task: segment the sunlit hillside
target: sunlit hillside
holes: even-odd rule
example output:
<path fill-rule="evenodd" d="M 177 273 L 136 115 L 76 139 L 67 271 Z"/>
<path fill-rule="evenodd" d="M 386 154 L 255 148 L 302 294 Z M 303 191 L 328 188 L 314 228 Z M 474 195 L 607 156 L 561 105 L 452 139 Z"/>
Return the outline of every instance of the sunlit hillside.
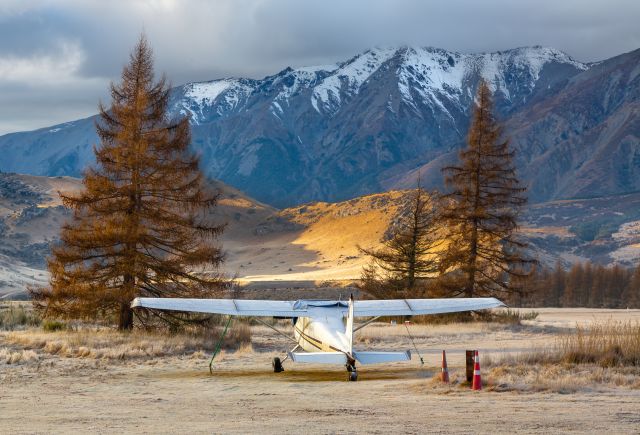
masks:
<path fill-rule="evenodd" d="M 311 203 L 281 210 L 254 200 L 236 189 L 216 182 L 222 193 L 218 205 L 212 213 L 211 219 L 227 225 L 221 239 L 227 258 L 223 268 L 226 274 L 242 283 L 260 287 L 313 286 L 326 281 L 347 282 L 360 278 L 362 266 L 368 261 L 358 250 L 358 245 L 369 249 L 379 244 L 397 221 L 399 209 L 407 200 L 408 191 L 394 191 L 364 196 L 338 203 Z M 640 193 L 625 196 L 559 201 L 531 205 L 523 216 L 521 230 L 531 246 L 532 254 L 547 266 L 553 266 L 559 257 L 567 265 L 573 262 L 590 260 L 600 264 L 610 264 L 617 261 L 630 266 L 640 255 L 640 239 L 639 222 Z M 3 193 L 0 202 L 0 295 L 23 295 L 26 284 L 47 282 L 46 263 L 50 243 L 58 237 L 60 226 L 70 213 L 61 204 L 58 191 L 71 192 L 81 187 L 80 180 L 68 177 L 43 177 L 9 174 L 1 174 L 0 185 Z"/>

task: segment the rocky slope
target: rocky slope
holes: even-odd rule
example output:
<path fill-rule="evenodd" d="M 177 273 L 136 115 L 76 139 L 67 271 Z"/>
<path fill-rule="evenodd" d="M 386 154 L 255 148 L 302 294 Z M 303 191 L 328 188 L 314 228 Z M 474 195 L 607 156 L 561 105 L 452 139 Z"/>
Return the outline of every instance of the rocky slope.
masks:
<path fill-rule="evenodd" d="M 428 187 L 440 185 L 440 167 L 453 159 L 465 139 L 474 92 L 480 77 L 488 80 L 495 93 L 497 109 L 519 153 L 519 165 L 525 179 L 531 184 L 531 199 L 536 202 L 579 195 L 618 194 L 640 188 L 637 175 L 640 159 L 635 157 L 638 144 L 638 107 L 640 50 L 591 65 L 584 64 L 553 48 L 530 47 L 485 54 L 463 54 L 434 48 L 404 47 L 370 49 L 342 63 L 285 70 L 261 80 L 227 79 L 182 85 L 172 91 L 171 114 L 190 116 L 193 128 L 193 147 L 202 155 L 203 167 L 209 175 L 235 187 L 264 202 L 280 207 L 320 200 L 337 201 L 368 193 L 413 186 L 419 168 Z M 97 141 L 93 117 L 31 132 L 15 133 L 0 137 L 1 170 L 41 175 L 77 175 L 93 159 L 91 145 Z"/>
<path fill-rule="evenodd" d="M 13 293 L 23 293 L 26 285 L 43 283 L 47 280 L 46 267 L 46 257 L 49 252 L 49 244 L 58 237 L 60 226 L 69 213 L 61 204 L 56 191 L 73 191 L 79 187 L 79 180 L 68 177 L 57 177 L 53 178 L 28 176 L 15 174 L 0 174 L 0 296 Z"/>
<path fill-rule="evenodd" d="M 387 235 L 407 201 L 407 190 L 368 195 L 337 203 L 316 202 L 280 210 L 259 202 L 228 186 L 217 184 L 223 194 L 211 220 L 229 223 L 221 241 L 227 254 L 227 260 L 224 269 L 228 275 L 254 287 L 283 287 L 318 284 L 328 280 L 348 281 L 358 278 L 367 259 L 359 253 L 357 246 L 376 247 Z M 532 254 L 551 267 L 559 259 L 567 265 L 573 262 L 589 260 L 603 264 L 618 262 L 624 265 L 635 265 L 640 259 L 640 193 L 589 199 L 553 201 L 530 206 L 523 218 L 522 230 L 531 247 Z M 8 294 L 24 294 L 25 284 L 46 282 L 45 260 L 51 242 L 57 239 L 60 225 L 69 214 L 60 204 L 57 191 L 72 191 L 80 187 L 80 180 L 68 177 L 39 177 L 0 173 L 0 298 Z"/>

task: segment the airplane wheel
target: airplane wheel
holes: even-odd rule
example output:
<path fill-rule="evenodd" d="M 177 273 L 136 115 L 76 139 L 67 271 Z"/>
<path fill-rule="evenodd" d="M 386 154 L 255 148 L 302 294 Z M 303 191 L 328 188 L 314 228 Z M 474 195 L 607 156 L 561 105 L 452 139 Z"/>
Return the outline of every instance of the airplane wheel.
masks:
<path fill-rule="evenodd" d="M 272 366 L 275 373 L 283 372 L 284 370 L 282 363 L 279 357 L 274 357 L 272 362 Z"/>
<path fill-rule="evenodd" d="M 349 373 L 349 381 L 353 381 L 353 382 L 357 381 L 357 372 L 354 370 Z"/>

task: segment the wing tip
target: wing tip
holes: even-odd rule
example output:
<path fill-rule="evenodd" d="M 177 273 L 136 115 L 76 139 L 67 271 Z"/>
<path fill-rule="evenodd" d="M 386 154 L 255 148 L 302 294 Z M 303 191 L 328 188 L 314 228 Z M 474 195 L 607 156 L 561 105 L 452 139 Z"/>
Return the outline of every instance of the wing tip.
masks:
<path fill-rule="evenodd" d="M 141 304 L 140 298 L 136 297 L 132 302 L 130 306 L 132 308 L 142 307 L 142 302 Z"/>

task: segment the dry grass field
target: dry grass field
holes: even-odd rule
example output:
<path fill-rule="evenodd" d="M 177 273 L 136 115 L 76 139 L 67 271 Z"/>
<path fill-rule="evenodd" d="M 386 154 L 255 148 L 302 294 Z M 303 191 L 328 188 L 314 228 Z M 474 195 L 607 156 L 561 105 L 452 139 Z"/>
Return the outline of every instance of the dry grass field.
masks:
<path fill-rule="evenodd" d="M 606 360 L 580 361 L 557 359 L 557 350 L 567 351 L 567 341 L 595 351 L 609 339 L 622 340 L 626 351 L 638 338 L 640 310 L 541 309 L 537 318 L 522 325 L 472 323 L 443 325 L 407 325 L 425 362 L 422 367 L 408 337 L 405 325 L 372 324 L 358 333 L 357 347 L 383 350 L 412 349 L 414 356 L 412 362 L 360 368 L 359 382 L 349 383 L 343 367 L 285 364 L 285 373 L 272 374 L 270 361 L 288 348 L 288 343 L 266 327 L 237 323 L 214 365 L 214 375 L 208 373 L 208 363 L 219 329 L 207 335 L 123 334 L 100 328 L 46 332 L 39 327 L 0 332 L 0 433 L 140 432 L 153 433 L 427 433 L 538 433 L 542 432 L 611 433 L 637 433 L 640 429 L 640 365 L 617 360 L 607 364 Z M 480 349 L 485 390 L 472 393 L 464 383 L 464 349 Z M 442 349 L 447 349 L 452 385 L 442 385 L 437 379 Z M 623 327 L 611 338 L 611 328 Z"/>

